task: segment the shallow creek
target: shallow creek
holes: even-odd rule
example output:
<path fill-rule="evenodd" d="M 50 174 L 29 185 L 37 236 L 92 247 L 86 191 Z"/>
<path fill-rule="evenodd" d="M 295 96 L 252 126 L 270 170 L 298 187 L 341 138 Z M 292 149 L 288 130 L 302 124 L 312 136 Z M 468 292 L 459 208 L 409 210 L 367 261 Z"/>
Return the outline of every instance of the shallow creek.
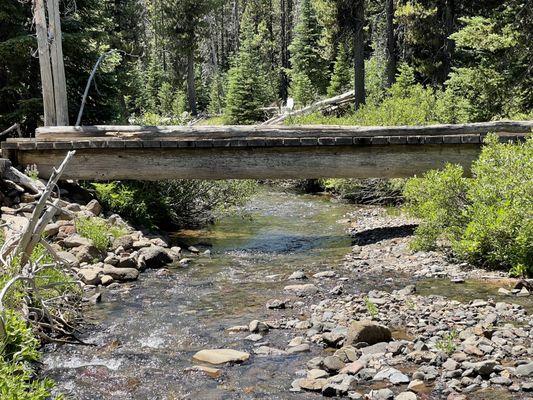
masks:
<path fill-rule="evenodd" d="M 179 244 L 194 245 L 203 250 L 210 249 L 211 255 L 194 256 L 189 267 L 169 266 L 171 273 L 166 276 L 157 276 L 155 271 L 145 271 L 134 284 L 103 292 L 103 302 L 90 308 L 88 315 L 94 322 L 80 338 L 96 346 L 71 346 L 51 347 L 45 350 L 43 373 L 58 382 L 58 389 L 72 399 L 291 399 L 322 398 L 313 393 L 290 393 L 288 389 L 296 374 L 314 354 L 321 352 L 316 346 L 308 353 L 271 357 L 252 356 L 245 364 L 222 367 L 223 375 L 217 380 L 197 371 L 187 371 L 193 364 L 191 357 L 196 351 L 207 348 L 233 348 L 253 353 L 253 343 L 243 340 L 244 334 L 231 335 L 226 332 L 227 327 L 246 324 L 255 319 L 264 320 L 281 318 L 280 311 L 266 310 L 265 303 L 272 298 L 285 298 L 283 287 L 289 283 L 287 276 L 298 269 L 304 269 L 308 275 L 341 265 L 344 255 L 350 251 L 351 239 L 346 233 L 347 226 L 337 222 L 354 207 L 334 202 L 326 197 L 263 191 L 256 196 L 243 207 L 206 230 L 178 232 L 173 239 Z M 406 277 L 377 277 L 372 281 L 363 281 L 356 276 L 346 276 L 353 291 L 404 287 L 410 280 Z M 291 337 L 289 331 L 273 330 L 264 339 L 271 347 L 285 348 Z"/>

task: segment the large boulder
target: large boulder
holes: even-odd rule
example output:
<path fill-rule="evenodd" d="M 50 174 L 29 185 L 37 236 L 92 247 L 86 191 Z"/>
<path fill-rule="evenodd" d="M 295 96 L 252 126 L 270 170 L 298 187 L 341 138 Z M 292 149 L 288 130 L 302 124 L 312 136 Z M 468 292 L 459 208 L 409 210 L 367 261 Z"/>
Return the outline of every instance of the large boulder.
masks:
<path fill-rule="evenodd" d="M 250 356 L 249 353 L 244 352 L 231 349 L 206 349 L 197 352 L 193 357 L 194 360 L 207 363 L 216 365 L 228 363 L 239 363 L 248 360 Z"/>
<path fill-rule="evenodd" d="M 146 268 L 159 268 L 164 266 L 172 262 L 172 258 L 168 254 L 166 249 L 160 246 L 151 246 L 139 249 L 139 259 L 145 260 L 144 261 Z"/>
<path fill-rule="evenodd" d="M 382 342 L 388 342 L 393 339 L 390 329 L 371 320 L 353 321 L 348 330 L 345 342 L 345 345 L 351 345 L 362 342 L 365 342 L 370 345 Z"/>

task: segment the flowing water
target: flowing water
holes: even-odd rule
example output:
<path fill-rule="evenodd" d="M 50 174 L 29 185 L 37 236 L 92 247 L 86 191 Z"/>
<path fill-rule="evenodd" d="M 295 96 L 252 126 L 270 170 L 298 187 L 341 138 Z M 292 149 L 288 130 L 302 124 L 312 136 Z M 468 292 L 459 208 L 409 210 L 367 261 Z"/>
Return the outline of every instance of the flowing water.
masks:
<path fill-rule="evenodd" d="M 162 277 L 151 271 L 144 272 L 131 289 L 104 292 L 104 301 L 88 311 L 97 324 L 81 338 L 97 346 L 64 346 L 46 351 L 44 362 L 46 375 L 56 380 L 61 391 L 77 399 L 258 399 L 315 398 L 313 394 L 294 395 L 287 391 L 296 371 L 303 368 L 311 354 L 270 357 L 256 357 L 244 364 L 224 367 L 222 378 L 214 379 L 196 371 L 185 371 L 193 365 L 191 358 L 196 351 L 206 348 L 232 348 L 251 352 L 253 344 L 242 339 L 246 334 L 230 335 L 225 330 L 230 326 L 247 324 L 254 319 L 271 319 L 280 317 L 279 312 L 267 310 L 264 305 L 269 298 L 283 298 L 283 287 L 289 283 L 286 278 L 297 269 L 303 269 L 309 274 L 340 265 L 344 255 L 350 251 L 351 239 L 346 233 L 346 226 L 338 222 L 352 207 L 331 201 L 328 197 L 298 195 L 290 193 L 261 192 L 237 212 L 221 219 L 218 223 L 206 230 L 179 232 L 174 239 L 179 243 L 195 245 L 202 250 L 210 249 L 212 255 L 195 257 L 190 266 L 172 268 L 168 276 Z M 288 332 L 277 330 L 265 337 L 270 345 L 285 348 L 289 339 Z"/>
<path fill-rule="evenodd" d="M 332 201 L 329 197 L 300 195 L 292 193 L 262 191 L 243 207 L 207 229 L 179 232 L 174 237 L 174 242 L 185 246 L 194 245 L 203 251 L 209 248 L 211 255 L 192 256 L 193 260 L 189 267 L 169 266 L 170 273 L 162 277 L 154 271 L 145 271 L 136 283 L 103 292 L 103 303 L 88 308 L 88 316 L 95 322 L 80 338 L 94 346 L 50 346 L 45 350 L 43 373 L 57 382 L 59 391 L 74 399 L 184 399 L 207 400 L 230 399 L 306 399 L 323 398 L 318 394 L 289 392 L 290 385 L 312 356 L 322 350 L 313 346 L 310 353 L 265 357 L 253 356 L 244 364 L 221 367 L 222 375 L 216 379 L 198 371 L 188 370 L 193 366 L 192 355 L 199 350 L 209 348 L 232 348 L 253 353 L 254 343 L 244 340 L 247 333 L 229 334 L 227 328 L 237 325 L 246 325 L 252 320 L 275 320 L 283 317 L 298 318 L 297 310 L 266 310 L 265 303 L 272 298 L 285 298 L 283 286 L 296 283 L 286 278 L 297 269 L 304 269 L 307 275 L 332 268 L 349 282 L 345 285 L 352 291 L 400 288 L 413 281 L 408 277 L 399 275 L 370 277 L 350 276 L 341 266 L 344 255 L 350 252 L 351 240 L 341 219 L 354 207 Z M 424 294 L 460 295 L 449 288 L 456 288 L 445 280 L 430 280 L 416 284 Z M 263 339 L 269 346 L 285 349 L 292 336 L 288 330 L 272 330 Z M 463 296 L 481 298 L 492 293 L 493 288 L 484 294 L 485 286 L 474 283 L 462 286 Z M 337 280 L 322 282 L 326 290 L 336 284 Z"/>

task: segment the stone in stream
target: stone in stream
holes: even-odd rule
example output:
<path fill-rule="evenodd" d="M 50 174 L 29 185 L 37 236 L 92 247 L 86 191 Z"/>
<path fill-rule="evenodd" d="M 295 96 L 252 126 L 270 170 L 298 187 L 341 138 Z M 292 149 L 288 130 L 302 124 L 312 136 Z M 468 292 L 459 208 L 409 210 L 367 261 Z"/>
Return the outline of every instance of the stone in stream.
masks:
<path fill-rule="evenodd" d="M 345 365 L 345 364 L 339 357 L 335 356 L 328 356 L 323 359 L 323 365 L 326 370 L 330 372 L 336 372 L 342 369 Z"/>
<path fill-rule="evenodd" d="M 204 362 L 215 365 L 223 364 L 228 363 L 240 363 L 248 360 L 250 356 L 249 353 L 244 352 L 231 349 L 206 349 L 198 351 L 193 357 L 193 360 L 197 361 Z"/>
<path fill-rule="evenodd" d="M 309 352 L 310 351 L 310 347 L 308 343 L 302 343 L 302 344 L 295 346 L 290 347 L 287 349 L 287 353 L 292 354 L 305 352 Z"/>
<path fill-rule="evenodd" d="M 256 342 L 264 338 L 263 337 L 261 334 L 253 333 L 255 334 L 251 334 L 245 337 L 244 339 L 247 340 L 254 342 Z"/>
<path fill-rule="evenodd" d="M 388 342 L 392 340 L 392 335 L 390 329 L 371 320 L 364 320 L 360 321 L 356 321 L 352 322 L 349 328 L 345 342 L 348 345 L 352 345 L 361 342 L 365 342 L 371 345 L 381 342 Z"/>
<path fill-rule="evenodd" d="M 134 268 L 118 268 L 108 264 L 104 264 L 103 273 L 110 276 L 114 279 L 118 281 L 132 281 L 137 279 L 139 275 L 139 271 Z"/>
<path fill-rule="evenodd" d="M 315 294 L 319 291 L 317 287 L 313 284 L 301 284 L 299 285 L 289 285 L 284 287 L 284 290 L 290 292 L 294 293 L 295 295 L 303 297 L 303 296 Z"/>
<path fill-rule="evenodd" d="M 289 354 L 286 351 L 271 347 L 267 346 L 261 346 L 254 349 L 254 353 L 260 356 L 280 356 Z"/>
<path fill-rule="evenodd" d="M 269 300 L 266 304 L 266 308 L 271 309 L 285 309 L 286 307 L 286 302 L 282 300 L 276 299 L 271 299 L 273 300 Z"/>
<path fill-rule="evenodd" d="M 254 333 L 261 332 L 267 332 L 269 329 L 268 325 L 258 320 L 254 320 L 250 322 L 248 326 L 250 332 Z"/>
<path fill-rule="evenodd" d="M 143 260 L 145 264 L 146 268 L 159 268 L 164 266 L 172 262 L 172 259 L 169 255 L 166 249 L 160 246 L 155 246 L 146 247 L 139 249 L 139 258 Z"/>
<path fill-rule="evenodd" d="M 510 296 L 511 294 L 512 293 L 508 290 L 504 288 L 499 288 L 498 290 L 498 294 L 502 296 Z"/>
<path fill-rule="evenodd" d="M 371 400 L 392 400 L 394 397 L 394 392 L 391 390 L 387 388 L 383 389 L 375 389 L 370 391 L 367 397 Z"/>
<path fill-rule="evenodd" d="M 90 267 L 88 268 L 83 268 L 79 270 L 77 274 L 81 278 L 82 282 L 88 285 L 96 285 L 100 283 L 100 274 L 102 273 L 102 269 L 97 267 Z"/>
<path fill-rule="evenodd" d="M 113 240 L 113 242 L 111 248 L 112 250 L 116 250 L 121 247 L 125 250 L 129 250 L 133 248 L 134 238 L 130 235 L 124 235 Z"/>
<path fill-rule="evenodd" d="M 309 379 L 313 379 L 326 378 L 330 375 L 329 374 L 327 371 L 320 369 L 315 368 L 310 370 L 307 373 L 307 378 Z"/>
<path fill-rule="evenodd" d="M 307 277 L 304 272 L 303 270 L 298 270 L 294 272 L 288 277 L 288 280 L 296 280 L 307 279 Z"/>
<path fill-rule="evenodd" d="M 314 379 L 310 379 L 304 378 L 303 379 L 299 379 L 297 383 L 300 388 L 305 390 L 312 391 L 321 391 L 323 387 L 327 384 L 327 380 L 323 378 Z"/>
<path fill-rule="evenodd" d="M 336 276 L 336 274 L 334 271 L 330 270 L 326 271 L 322 271 L 314 274 L 313 277 L 316 278 L 331 278 Z"/>
<path fill-rule="evenodd" d="M 222 375 L 222 371 L 220 369 L 211 367 L 203 366 L 193 366 L 195 367 L 187 368 L 186 371 L 198 371 L 203 373 L 213 378 L 218 378 Z"/>

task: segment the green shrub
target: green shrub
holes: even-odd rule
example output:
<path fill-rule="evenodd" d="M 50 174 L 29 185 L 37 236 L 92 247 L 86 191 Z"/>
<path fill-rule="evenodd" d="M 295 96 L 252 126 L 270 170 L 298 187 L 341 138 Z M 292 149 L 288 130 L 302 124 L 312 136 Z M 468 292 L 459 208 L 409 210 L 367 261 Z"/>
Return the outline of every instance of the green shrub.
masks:
<path fill-rule="evenodd" d="M 26 323 L 17 313 L 11 310 L 7 310 L 2 314 L 3 324 L 3 329 L 4 335 L 0 335 L 0 398 L 8 400 L 28 399 L 29 400 L 43 400 L 51 398 L 50 391 L 52 384 L 49 380 L 39 380 L 33 379 L 34 372 L 31 365 L 40 359 L 38 349 L 39 343 Z"/>
<path fill-rule="evenodd" d="M 190 180 L 173 180 L 175 181 L 145 182 L 124 181 L 104 184 L 98 183 L 93 184 L 96 190 L 97 197 L 106 208 L 119 214 L 131 222 L 148 227 L 155 227 L 173 229 L 181 227 L 201 225 L 213 219 L 213 212 L 220 211 L 241 203 L 253 193 L 257 185 L 255 181 L 236 180 L 218 181 Z"/>
<path fill-rule="evenodd" d="M 76 231 L 82 236 L 91 240 L 94 246 L 101 251 L 106 251 L 111 243 L 111 239 L 125 235 L 127 233 L 125 229 L 115 226 L 110 226 L 106 220 L 98 217 L 92 217 L 88 218 L 78 218 L 76 221 Z"/>
<path fill-rule="evenodd" d="M 489 267 L 506 268 L 531 274 L 533 267 L 533 182 L 533 138 L 529 137 L 524 144 L 499 143 L 496 135 L 488 135 L 480 156 L 472 165 L 472 178 L 464 178 L 462 167 L 447 165 L 443 171 L 430 171 L 421 178 L 413 178 L 407 182 L 404 193 L 407 202 L 406 207 L 409 212 L 422 220 L 416 232 L 416 237 L 413 245 L 415 249 L 434 248 L 440 239 L 444 239 L 446 243 L 457 257 L 472 263 Z"/>

